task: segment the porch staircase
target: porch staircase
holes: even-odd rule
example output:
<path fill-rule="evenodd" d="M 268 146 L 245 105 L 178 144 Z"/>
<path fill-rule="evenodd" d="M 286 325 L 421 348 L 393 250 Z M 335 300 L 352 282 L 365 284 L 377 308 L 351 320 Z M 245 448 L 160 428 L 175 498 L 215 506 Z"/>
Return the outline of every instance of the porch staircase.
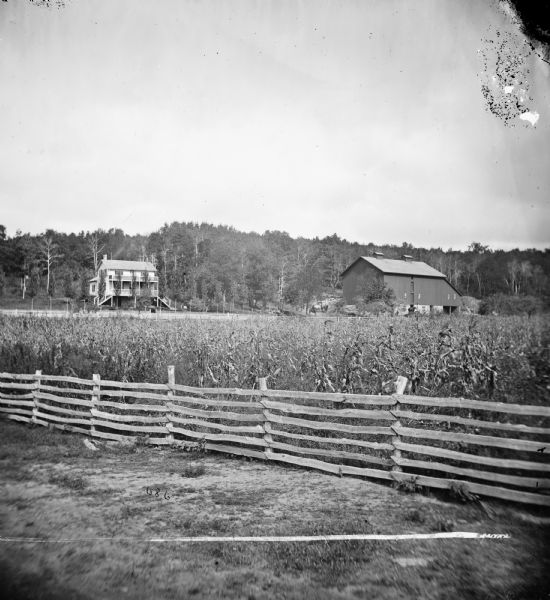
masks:
<path fill-rule="evenodd" d="M 97 301 L 98 306 L 103 306 L 107 304 L 110 304 L 111 300 L 114 296 L 112 295 L 107 295 L 103 297 L 103 299 L 98 298 L 98 303 Z"/>
<path fill-rule="evenodd" d="M 166 297 L 160 297 L 159 295 L 158 299 L 159 303 L 161 303 L 163 308 L 165 308 L 169 310 L 174 311 L 175 309 L 176 308 L 171 305 L 171 300 Z"/>

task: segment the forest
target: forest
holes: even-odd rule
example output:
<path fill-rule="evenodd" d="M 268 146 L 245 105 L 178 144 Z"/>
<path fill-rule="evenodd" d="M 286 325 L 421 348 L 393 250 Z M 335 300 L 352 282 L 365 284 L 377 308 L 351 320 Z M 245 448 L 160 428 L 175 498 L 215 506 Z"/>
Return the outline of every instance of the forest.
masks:
<path fill-rule="evenodd" d="M 41 294 L 77 302 L 88 298 L 88 283 L 104 255 L 116 259 L 153 261 L 158 271 L 160 293 L 195 310 L 238 310 L 261 309 L 284 306 L 303 311 L 319 300 L 341 297 L 341 274 L 357 257 L 379 251 L 389 258 L 401 258 L 405 253 L 441 271 L 463 295 L 483 300 L 487 306 L 506 312 L 506 308 L 518 302 L 540 309 L 548 308 L 550 296 L 550 254 L 548 249 L 498 250 L 474 240 L 465 251 L 449 249 L 415 247 L 406 241 L 399 245 L 349 242 L 336 234 L 322 238 L 293 238 L 286 232 L 266 230 L 263 234 L 239 231 L 229 226 L 187 222 L 173 222 L 148 235 L 129 235 L 119 228 L 73 233 L 64 233 L 49 229 L 37 236 L 19 231 L 10 236 L 4 226 L 0 225 L 0 304 L 7 296 L 31 298 Z"/>

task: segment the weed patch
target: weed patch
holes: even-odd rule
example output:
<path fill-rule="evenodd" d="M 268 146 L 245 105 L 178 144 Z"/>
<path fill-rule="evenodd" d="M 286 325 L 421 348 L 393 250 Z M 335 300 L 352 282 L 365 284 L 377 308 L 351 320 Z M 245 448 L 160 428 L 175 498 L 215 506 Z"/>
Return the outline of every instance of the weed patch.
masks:
<path fill-rule="evenodd" d="M 406 521 L 417 524 L 424 524 L 426 521 L 426 517 L 425 513 L 418 509 L 412 509 L 407 512 L 404 517 Z"/>
<path fill-rule="evenodd" d="M 48 478 L 48 483 L 56 485 L 60 487 L 66 488 L 71 490 L 78 491 L 86 489 L 88 485 L 87 481 L 80 475 L 68 474 L 60 474 L 54 473 Z"/>
<path fill-rule="evenodd" d="M 206 472 L 206 467 L 202 464 L 196 465 L 190 464 L 192 465 L 185 465 L 181 472 L 181 477 L 192 478 L 197 478 L 203 476 Z"/>
<path fill-rule="evenodd" d="M 379 548 L 375 550 L 374 543 L 366 541 L 335 541 L 337 542 L 289 543 L 271 544 L 266 552 L 267 558 L 277 575 L 287 572 L 294 573 L 311 573 L 315 579 L 325 586 L 336 585 L 351 573 L 364 569 L 371 561 L 373 554 L 379 556 L 385 549 Z"/>
<path fill-rule="evenodd" d="M 408 479 L 402 480 L 394 483 L 394 487 L 399 490 L 408 493 L 418 493 L 422 492 L 424 488 L 420 485 L 416 483 L 418 476 L 410 476 Z"/>
<path fill-rule="evenodd" d="M 449 489 L 451 496 L 463 502 L 479 502 L 479 496 L 473 493 L 468 490 L 466 484 L 454 483 L 454 482 L 450 484 Z"/>
<path fill-rule="evenodd" d="M 227 491 L 219 490 L 213 490 L 211 493 L 211 499 L 215 504 L 229 506 L 239 506 L 243 507 L 252 506 L 258 506 L 262 504 L 266 496 L 266 491 L 249 491 L 231 490 Z"/>
<path fill-rule="evenodd" d="M 131 506 L 126 504 L 123 504 L 119 511 L 118 516 L 121 520 L 124 520 L 132 518 L 136 516 L 151 512 L 153 508 L 152 506 L 135 505 Z"/>

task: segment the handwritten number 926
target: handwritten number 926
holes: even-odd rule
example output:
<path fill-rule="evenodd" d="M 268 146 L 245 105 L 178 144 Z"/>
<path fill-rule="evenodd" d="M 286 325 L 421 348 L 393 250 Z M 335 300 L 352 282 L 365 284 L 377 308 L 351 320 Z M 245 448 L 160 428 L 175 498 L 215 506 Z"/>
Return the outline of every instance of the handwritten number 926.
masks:
<path fill-rule="evenodd" d="M 161 488 L 149 488 L 147 485 L 146 490 L 146 492 L 148 495 L 156 497 L 156 498 L 161 497 L 160 495 L 162 491 Z M 168 490 L 164 490 L 164 493 L 162 497 L 166 500 L 170 500 L 170 495 L 168 494 Z"/>

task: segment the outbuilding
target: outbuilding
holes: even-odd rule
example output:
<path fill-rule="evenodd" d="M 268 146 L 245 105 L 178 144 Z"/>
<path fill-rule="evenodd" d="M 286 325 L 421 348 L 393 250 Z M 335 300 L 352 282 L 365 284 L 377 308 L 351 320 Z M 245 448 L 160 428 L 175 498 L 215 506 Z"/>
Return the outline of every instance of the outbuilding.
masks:
<path fill-rule="evenodd" d="M 370 283 L 384 284 L 394 292 L 397 308 L 407 309 L 411 307 L 420 312 L 453 312 L 459 306 L 461 294 L 446 278 L 444 274 L 423 262 L 413 260 L 411 256 L 405 255 L 401 260 L 385 258 L 380 252 L 372 256 L 362 256 L 357 259 L 342 273 L 343 293 L 346 304 L 355 304 L 366 286 Z"/>

